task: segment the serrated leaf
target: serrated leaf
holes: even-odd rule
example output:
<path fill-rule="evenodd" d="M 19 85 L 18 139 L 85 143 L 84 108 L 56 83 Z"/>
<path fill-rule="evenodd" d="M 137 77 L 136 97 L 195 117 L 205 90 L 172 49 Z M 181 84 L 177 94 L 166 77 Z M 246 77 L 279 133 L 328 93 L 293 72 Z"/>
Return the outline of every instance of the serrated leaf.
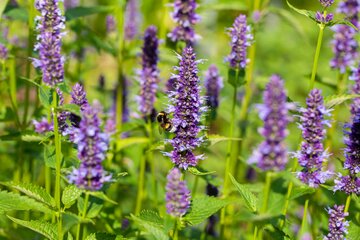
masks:
<path fill-rule="evenodd" d="M 292 198 L 292 200 L 307 194 L 310 194 L 315 192 L 315 189 L 307 186 L 302 186 L 298 187 L 295 187 L 292 192 L 290 198 L 291 200 Z"/>
<path fill-rule="evenodd" d="M 329 108 L 333 108 L 333 107 L 341 104 L 345 102 L 346 101 L 356 98 L 359 98 L 360 96 L 360 95 L 354 94 L 343 94 L 341 95 L 334 95 L 326 97 L 324 101 L 326 108 L 331 109 Z"/>
<path fill-rule="evenodd" d="M 200 176 L 209 175 L 215 173 L 216 173 L 216 171 L 206 172 L 202 172 L 196 167 L 188 167 L 187 171 L 193 174 L 194 175 Z"/>
<path fill-rule="evenodd" d="M 4 182 L 0 182 L 0 184 L 13 188 L 25 194 L 29 197 L 49 206 L 49 207 L 56 208 L 56 206 L 55 199 L 48 193 L 47 193 L 45 189 L 40 186 L 29 183 L 24 183 Z"/>
<path fill-rule="evenodd" d="M 6 6 L 8 2 L 8 0 L 4 0 L 0 2 L 0 20 L 2 17 L 3 11 L 4 11 Z"/>
<path fill-rule="evenodd" d="M 309 18 L 314 21 L 316 21 L 315 18 L 315 12 L 307 10 L 301 9 L 299 9 L 290 4 L 288 0 L 286 0 L 287 3 L 289 7 L 300 14 L 301 14 Z"/>
<path fill-rule="evenodd" d="M 162 225 L 164 224 L 164 220 L 160 217 L 158 213 L 152 210 L 150 210 L 144 209 L 146 210 L 142 210 L 139 217 L 143 220 L 153 222 L 157 224 Z"/>
<path fill-rule="evenodd" d="M 83 7 L 79 6 L 79 7 L 72 8 L 67 10 L 65 14 L 66 20 L 69 21 L 78 18 L 88 16 L 95 14 L 102 13 L 108 13 L 112 11 L 113 11 L 113 7 L 107 6 L 86 7 Z"/>
<path fill-rule="evenodd" d="M 22 226 L 30 229 L 41 234 L 51 240 L 58 240 L 57 230 L 57 226 L 58 225 L 47 222 L 37 220 L 25 221 L 20 219 L 14 218 L 10 216 L 6 216 L 14 222 Z"/>
<path fill-rule="evenodd" d="M 231 201 L 226 199 L 221 199 L 213 197 L 207 196 L 203 196 L 201 197 L 196 197 L 192 200 L 191 207 L 191 208 L 188 214 L 187 213 L 183 219 L 183 220 L 187 222 L 191 225 L 195 225 L 199 224 L 204 221 L 209 217 L 214 214 L 222 208 L 231 203 Z"/>
<path fill-rule="evenodd" d="M 210 146 L 211 146 L 223 141 L 240 141 L 243 139 L 239 138 L 233 138 L 225 137 L 220 135 L 216 135 L 216 134 L 214 135 L 210 135 L 209 134 L 208 139 L 210 142 Z"/>
<path fill-rule="evenodd" d="M 245 203 L 245 204 L 250 211 L 255 212 L 257 211 L 257 204 L 258 200 L 257 198 L 248 188 L 241 184 L 236 181 L 234 177 L 230 174 L 230 179 L 240 194 L 241 197 Z"/>
<path fill-rule="evenodd" d="M 61 200 L 62 202 L 65 206 L 65 208 L 68 208 L 72 206 L 75 202 L 81 195 L 83 191 L 78 188 L 74 185 L 69 185 L 64 189 Z"/>
<path fill-rule="evenodd" d="M 138 217 L 132 214 L 131 215 L 132 220 L 142 228 L 144 229 L 146 233 L 152 235 L 155 239 L 164 240 L 168 240 L 169 238 L 164 229 L 164 227 L 163 223 L 159 223 L 158 220 L 159 216 L 155 216 L 157 215 L 157 213 L 150 211 L 146 213 L 147 215 L 144 219 L 140 216 Z M 153 216 L 154 218 L 149 217 L 148 214 L 154 214 Z"/>
<path fill-rule="evenodd" d="M 131 138 L 120 139 L 116 141 L 116 151 L 118 151 L 122 150 L 122 149 L 130 146 L 136 144 L 144 144 L 149 142 L 149 139 L 144 137 L 129 137 Z"/>
<path fill-rule="evenodd" d="M 78 116 L 81 116 L 80 108 L 81 107 L 75 104 L 65 104 L 61 106 L 59 106 L 57 110 L 60 111 L 65 111 L 70 112 Z"/>
<path fill-rule="evenodd" d="M 97 192 L 88 192 L 88 194 L 92 196 L 108 202 L 116 205 L 118 204 L 117 202 L 111 199 L 107 196 L 106 195 L 105 193 L 100 191 L 95 191 Z"/>
<path fill-rule="evenodd" d="M 0 212 L 3 212 L 17 210 L 33 210 L 40 211 L 46 213 L 52 214 L 53 212 L 50 208 L 43 204 L 34 200 L 34 199 L 14 193 L 5 191 L 0 191 Z"/>

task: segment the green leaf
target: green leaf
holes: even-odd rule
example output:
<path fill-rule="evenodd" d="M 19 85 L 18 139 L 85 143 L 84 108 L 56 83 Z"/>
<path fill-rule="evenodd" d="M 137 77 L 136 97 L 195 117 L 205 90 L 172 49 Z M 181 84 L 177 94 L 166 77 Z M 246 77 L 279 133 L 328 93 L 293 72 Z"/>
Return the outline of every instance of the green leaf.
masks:
<path fill-rule="evenodd" d="M 0 20 L 2 18 L 2 14 L 5 9 L 6 6 L 8 2 L 8 0 L 4 0 L 0 2 Z"/>
<path fill-rule="evenodd" d="M 349 21 L 345 19 L 340 19 L 342 20 L 337 20 L 331 21 L 331 22 L 327 24 L 327 26 L 331 26 L 330 27 L 334 25 L 341 24 L 346 25 L 350 27 L 351 27 L 357 31 L 358 31 L 358 28 Z"/>
<path fill-rule="evenodd" d="M 51 240 L 58 240 L 57 230 L 57 226 L 58 225 L 47 222 L 36 220 L 26 221 L 8 216 L 6 216 L 14 222 L 20 225 L 30 229 L 41 234 L 47 238 Z"/>
<path fill-rule="evenodd" d="M 4 15 L 12 19 L 13 20 L 17 20 L 25 22 L 28 22 L 28 16 L 29 16 L 28 12 L 26 8 L 14 8 L 4 13 Z"/>
<path fill-rule="evenodd" d="M 341 104 L 345 102 L 346 101 L 356 98 L 359 98 L 360 96 L 360 95 L 354 94 L 343 94 L 341 95 L 334 95 L 326 97 L 324 100 L 326 108 L 333 108 L 333 107 Z"/>
<path fill-rule="evenodd" d="M 53 97 L 51 88 L 47 86 L 43 85 L 41 86 L 40 86 L 38 90 L 39 92 L 39 97 L 40 101 L 45 107 L 49 108 L 51 105 L 53 99 L 51 98 Z"/>
<path fill-rule="evenodd" d="M 215 173 L 216 173 L 216 171 L 208 172 L 202 172 L 196 167 L 190 167 L 186 170 L 189 172 L 193 174 L 194 175 L 200 176 L 209 175 Z"/>
<path fill-rule="evenodd" d="M 35 135 L 24 134 L 26 135 L 22 135 L 21 137 L 21 141 L 22 140 L 26 142 L 41 142 L 44 138 L 43 136 L 37 135 L 33 134 Z"/>
<path fill-rule="evenodd" d="M 59 106 L 57 110 L 61 111 L 65 111 L 70 112 L 78 116 L 81 116 L 80 110 L 80 106 L 79 106 L 75 104 L 65 104 L 61 106 Z"/>
<path fill-rule="evenodd" d="M 348 234 L 346 236 L 347 239 L 356 240 L 360 240 L 360 225 L 358 221 L 359 220 L 353 219 L 355 220 L 350 221 L 350 224 L 348 228 Z"/>
<path fill-rule="evenodd" d="M 67 235 L 67 240 L 74 240 L 74 239 L 71 233 L 69 231 Z"/>
<path fill-rule="evenodd" d="M 299 9 L 290 4 L 288 0 L 286 0 L 287 3 L 289 7 L 300 14 L 305 16 L 309 18 L 314 21 L 316 21 L 315 16 L 315 12 L 307 10 L 301 9 Z"/>
<path fill-rule="evenodd" d="M 292 200 L 307 194 L 310 194 L 315 192 L 315 189 L 307 186 L 301 185 L 303 186 L 295 187 L 293 190 L 291 194 L 290 199 L 292 199 Z"/>
<path fill-rule="evenodd" d="M 168 240 L 169 238 L 164 229 L 164 225 L 163 221 L 159 215 L 156 212 L 148 210 L 143 210 L 140 214 L 140 216 L 136 216 L 132 214 L 131 215 L 132 220 L 142 228 L 144 229 L 146 233 L 152 235 L 155 239 L 164 240 Z"/>
<path fill-rule="evenodd" d="M 203 196 L 201 197 L 196 197 L 192 200 L 191 207 L 189 213 L 185 215 L 183 219 L 191 225 L 195 225 L 199 224 L 204 221 L 209 217 L 214 214 L 222 208 L 232 202 L 233 201 L 207 196 Z"/>
<path fill-rule="evenodd" d="M 108 202 L 116 205 L 118 204 L 117 202 L 111 199 L 107 196 L 106 195 L 105 193 L 100 191 L 95 191 L 97 192 L 88 192 L 88 194 L 97 198 Z"/>
<path fill-rule="evenodd" d="M 56 158 L 55 147 L 52 145 L 46 145 L 44 149 L 44 157 L 45 165 L 50 168 L 55 169 L 56 167 Z"/>
<path fill-rule="evenodd" d="M 113 11 L 113 7 L 107 6 L 97 6 L 95 7 L 78 7 L 72 8 L 67 10 L 65 14 L 66 20 L 69 21 L 78 18 L 88 16 L 95 14 L 104 13 L 108 13 Z"/>
<path fill-rule="evenodd" d="M 257 211 L 257 204 L 258 200 L 256 196 L 245 186 L 237 182 L 234 177 L 230 174 L 229 174 L 232 182 L 237 189 L 240 194 L 240 195 L 245 203 L 245 204 L 250 211 L 255 212 Z"/>
<path fill-rule="evenodd" d="M 107 233 L 93 233 L 89 235 L 88 235 L 86 239 L 84 240 L 124 240 L 127 239 L 122 236 L 120 235 L 115 235 Z"/>
<path fill-rule="evenodd" d="M 4 182 L 0 182 L 2 185 L 13 188 L 25 194 L 29 197 L 49 206 L 49 207 L 56 208 L 56 206 L 55 199 L 48 193 L 47 193 L 45 189 L 40 186 L 32 184 L 33 183 L 24 183 Z"/>
<path fill-rule="evenodd" d="M 53 212 L 50 208 L 43 204 L 31 198 L 14 193 L 5 191 L 0 191 L 0 212 L 3 212 L 17 210 L 33 210 L 40 211 L 46 213 L 52 214 Z"/>
<path fill-rule="evenodd" d="M 135 144 L 144 144 L 149 142 L 149 139 L 145 137 L 129 137 L 131 138 L 120 139 L 116 141 L 116 151 L 119 151 L 125 148 Z"/>
<path fill-rule="evenodd" d="M 238 70 L 231 68 L 229 68 L 228 73 L 228 82 L 235 88 L 239 87 L 245 84 L 245 78 L 244 80 L 245 74 L 245 70 L 243 69 Z"/>
<path fill-rule="evenodd" d="M 239 138 L 232 138 L 226 137 L 219 135 L 214 134 L 212 135 L 208 135 L 208 139 L 206 139 L 210 142 L 210 146 L 211 146 L 223 141 L 240 141 L 243 139 Z"/>
<path fill-rule="evenodd" d="M 61 200 L 62 202 L 65 206 L 65 208 L 70 208 L 81 195 L 84 192 L 78 188 L 74 185 L 69 185 L 64 189 Z"/>

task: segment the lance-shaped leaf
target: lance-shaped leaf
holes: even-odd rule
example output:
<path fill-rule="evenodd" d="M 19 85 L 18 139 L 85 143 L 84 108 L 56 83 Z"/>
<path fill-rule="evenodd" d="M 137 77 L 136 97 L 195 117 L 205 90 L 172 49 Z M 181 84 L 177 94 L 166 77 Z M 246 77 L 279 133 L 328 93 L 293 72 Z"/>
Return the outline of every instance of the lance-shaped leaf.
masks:
<path fill-rule="evenodd" d="M 234 177 L 230 174 L 229 174 L 232 182 L 240 194 L 240 195 L 248 209 L 253 212 L 256 212 L 257 210 L 257 204 L 258 200 L 256 196 L 245 186 L 237 182 Z"/>

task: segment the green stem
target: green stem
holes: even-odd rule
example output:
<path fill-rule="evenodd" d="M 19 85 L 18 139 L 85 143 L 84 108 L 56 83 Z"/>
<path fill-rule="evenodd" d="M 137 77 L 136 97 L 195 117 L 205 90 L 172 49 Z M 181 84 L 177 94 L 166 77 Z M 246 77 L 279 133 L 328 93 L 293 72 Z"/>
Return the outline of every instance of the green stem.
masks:
<path fill-rule="evenodd" d="M 144 183 L 145 171 L 146 157 L 142 155 L 140 159 L 139 168 L 139 172 L 138 176 L 139 176 L 138 182 L 138 186 L 136 204 L 135 211 L 135 215 L 139 215 L 140 211 L 142 207 L 142 203 L 144 192 Z"/>
<path fill-rule="evenodd" d="M 157 187 L 156 170 L 156 161 L 154 161 L 154 158 L 153 151 L 151 151 L 151 147 L 154 141 L 153 130 L 153 125 L 150 119 L 149 118 L 148 125 L 149 144 L 147 152 L 147 159 L 150 164 L 151 168 L 152 179 L 153 185 L 154 201 L 156 208 L 158 205 Z"/>
<path fill-rule="evenodd" d="M 319 28 L 320 28 L 318 36 L 317 45 L 315 53 L 313 65 L 311 77 L 310 82 L 310 89 L 313 89 L 315 84 L 315 79 L 317 71 L 318 66 L 318 62 L 320 54 L 321 47 L 322 43 L 324 30 L 325 26 L 321 24 L 320 23 Z"/>
<path fill-rule="evenodd" d="M 177 218 L 174 225 L 173 234 L 173 240 L 178 240 L 178 232 L 177 223 L 178 219 Z"/>
<path fill-rule="evenodd" d="M 265 213 L 266 212 L 268 207 L 268 203 L 270 191 L 271 185 L 272 173 L 270 172 L 266 172 L 266 177 L 264 191 L 264 198 L 262 207 L 261 212 L 261 213 Z"/>
<path fill-rule="evenodd" d="M 257 238 L 258 231 L 258 227 L 256 226 L 254 227 L 253 240 L 256 240 Z"/>
<path fill-rule="evenodd" d="M 14 58 L 10 58 L 8 61 L 9 77 L 9 93 L 12 106 L 13 110 L 15 114 L 15 122 L 18 128 L 20 128 L 20 120 L 18 110 L 18 106 L 16 94 L 17 90 L 16 75 L 16 65 L 15 60 Z"/>
<path fill-rule="evenodd" d="M 88 204 L 89 198 L 89 194 L 87 191 L 85 194 L 85 198 L 82 212 L 79 212 L 79 213 L 81 220 L 78 225 L 76 236 L 76 240 L 80 240 L 81 235 L 83 240 L 84 238 L 84 236 L 82 232 L 81 223 L 86 217 L 86 215 Z"/>
<path fill-rule="evenodd" d="M 225 172 L 224 177 L 224 184 L 223 195 L 226 197 L 229 193 L 229 181 L 230 183 L 229 173 L 231 173 L 231 159 L 230 157 L 233 144 L 233 142 L 229 140 L 226 158 Z M 235 111 L 237 99 L 237 87 L 234 87 L 233 97 L 231 113 L 231 119 L 229 133 L 229 138 L 233 137 L 235 122 Z M 220 218 L 220 233 L 221 237 L 219 238 L 223 239 L 224 238 L 225 230 L 225 225 L 226 209 L 228 208 L 222 208 Z"/>
<path fill-rule="evenodd" d="M 51 169 L 45 165 L 44 167 L 45 171 L 45 186 L 46 192 L 50 194 L 51 192 Z M 47 156 L 45 154 L 45 145 L 44 148 L 44 163 L 45 161 L 45 160 Z"/>
<path fill-rule="evenodd" d="M 58 233 L 59 239 L 62 239 L 62 223 L 61 208 L 61 204 L 60 200 L 61 196 L 61 188 L 60 184 L 61 178 L 61 137 L 59 133 L 58 118 L 57 108 L 58 104 L 58 98 L 57 94 L 55 90 L 53 90 L 53 105 L 52 109 L 54 126 L 54 131 L 55 151 L 56 167 L 55 188 L 55 200 L 59 215 L 57 220 L 58 226 Z"/>
<path fill-rule="evenodd" d="M 351 195 L 348 195 L 346 200 L 346 204 L 344 209 L 344 213 L 347 213 L 349 209 L 351 200 Z"/>
<path fill-rule="evenodd" d="M 300 236 L 305 233 L 305 227 L 307 220 L 307 215 L 308 209 L 309 199 L 306 199 L 303 213 L 302 224 L 301 222 Z"/>

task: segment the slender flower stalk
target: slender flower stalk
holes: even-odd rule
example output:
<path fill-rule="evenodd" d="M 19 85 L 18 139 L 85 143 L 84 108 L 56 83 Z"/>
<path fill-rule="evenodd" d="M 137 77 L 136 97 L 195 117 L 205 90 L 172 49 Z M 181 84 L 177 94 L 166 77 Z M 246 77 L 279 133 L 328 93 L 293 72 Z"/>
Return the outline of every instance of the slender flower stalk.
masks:
<path fill-rule="evenodd" d="M 34 66 L 40 68 L 42 72 L 42 79 L 44 83 L 52 87 L 63 81 L 64 75 L 64 64 L 65 58 L 61 54 L 61 40 L 64 34 L 62 31 L 65 27 L 65 19 L 63 16 L 59 7 L 59 0 L 37 0 L 35 4 L 36 9 L 42 14 L 36 18 L 38 23 L 36 28 L 39 32 L 37 44 L 35 46 L 35 50 L 39 50 L 39 59 L 33 59 Z"/>
<path fill-rule="evenodd" d="M 264 126 L 258 130 L 259 132 L 265 139 L 256 149 L 253 153 L 252 157 L 249 159 L 249 163 L 257 163 L 258 167 L 264 171 L 271 170 L 275 171 L 284 169 L 287 162 L 287 149 L 284 142 L 285 138 L 288 134 L 288 132 L 286 128 L 289 122 L 288 110 L 290 105 L 285 102 L 287 98 L 285 93 L 283 80 L 278 75 L 272 75 L 270 81 L 267 85 L 263 97 L 264 104 L 259 105 L 260 118 L 264 121 Z"/>
<path fill-rule="evenodd" d="M 191 197 L 190 192 L 186 184 L 186 181 L 181 180 L 181 171 L 176 167 L 169 171 L 167 176 L 166 193 L 166 208 L 168 214 L 174 217 L 182 217 L 187 211 L 190 207 L 190 201 Z"/>
<path fill-rule="evenodd" d="M 168 35 L 171 41 L 175 42 L 179 41 L 183 41 L 191 45 L 200 37 L 195 34 L 194 25 L 200 21 L 200 16 L 195 13 L 196 7 L 197 9 L 197 4 L 195 0 L 174 0 L 173 6 L 174 10 L 171 15 L 173 19 L 177 25 Z"/>
<path fill-rule="evenodd" d="M 200 90 L 199 86 L 200 82 L 198 75 L 197 76 L 198 71 L 197 64 L 199 63 L 193 50 L 191 47 L 184 48 L 182 56 L 179 56 L 180 62 L 180 66 L 175 68 L 179 71 L 177 78 L 177 83 L 175 87 L 175 91 L 169 93 L 170 101 L 173 105 L 169 107 L 169 112 L 173 112 L 173 118 L 172 122 L 175 129 L 175 137 L 170 142 L 174 149 L 169 153 L 165 154 L 170 157 L 173 163 L 179 168 L 187 169 L 190 166 L 196 166 L 199 160 L 203 159 L 203 155 L 195 155 L 194 151 L 204 140 L 198 136 L 201 129 L 200 122 L 201 112 L 205 110 L 202 106 L 202 102 L 200 98 Z"/>
<path fill-rule="evenodd" d="M 148 116 L 153 112 L 156 92 L 158 86 L 159 78 L 159 71 L 157 67 L 158 59 L 158 46 L 159 42 L 157 36 L 157 29 L 155 26 L 151 26 L 146 29 L 144 36 L 144 44 L 142 50 L 142 68 L 140 72 L 140 78 L 141 90 L 139 98 L 139 110 L 144 116 Z"/>
<path fill-rule="evenodd" d="M 327 211 L 329 215 L 329 223 L 328 227 L 329 229 L 329 233 L 325 236 L 324 236 L 323 240 L 330 240 L 345 239 L 345 236 L 348 232 L 347 228 L 349 227 L 349 222 L 345 220 L 345 217 L 348 216 L 348 212 L 344 212 L 344 206 L 342 205 L 336 205 L 332 208 L 327 209 Z"/>
<path fill-rule="evenodd" d="M 323 171 L 323 163 L 325 162 L 329 155 L 324 149 L 322 141 L 323 141 L 326 131 L 323 127 L 331 125 L 328 121 L 323 118 L 331 113 L 325 108 L 321 91 L 317 89 L 313 89 L 306 100 L 307 108 L 299 109 L 302 115 L 300 118 L 301 123 L 300 128 L 302 131 L 303 141 L 301 144 L 301 150 L 294 155 L 299 160 L 299 165 L 303 167 L 303 170 L 297 174 L 298 178 L 303 182 L 307 184 L 311 187 L 317 188 L 321 184 L 325 182 L 332 174 L 328 171 Z"/>
<path fill-rule="evenodd" d="M 219 98 L 220 90 L 222 89 L 223 85 L 223 80 L 221 76 L 219 75 L 219 71 L 215 65 L 211 65 L 208 69 L 205 75 L 205 80 L 206 98 L 207 106 L 208 106 L 213 109 L 217 108 L 219 104 Z"/>
<path fill-rule="evenodd" d="M 138 0 L 128 0 L 126 7 L 125 14 L 124 33 L 124 38 L 129 41 L 133 40 L 136 36 L 138 34 L 140 22 L 139 21 L 140 17 L 139 10 L 139 5 Z"/>

